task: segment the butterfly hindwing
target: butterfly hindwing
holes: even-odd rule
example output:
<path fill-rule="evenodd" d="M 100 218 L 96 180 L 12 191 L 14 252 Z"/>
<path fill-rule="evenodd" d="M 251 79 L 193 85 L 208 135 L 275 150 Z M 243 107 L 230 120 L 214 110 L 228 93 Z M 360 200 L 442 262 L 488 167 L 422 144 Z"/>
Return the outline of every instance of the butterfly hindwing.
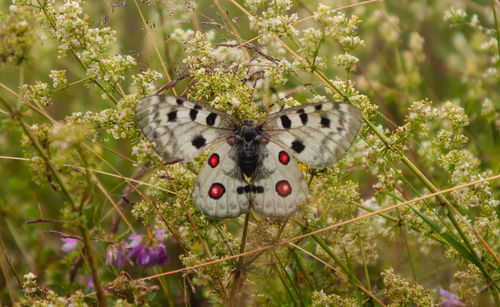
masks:
<path fill-rule="evenodd" d="M 252 207 L 255 212 L 267 217 L 280 219 L 288 217 L 297 210 L 297 205 L 308 199 L 308 188 L 302 172 L 287 150 L 282 148 L 274 143 L 270 142 L 260 147 L 263 149 L 262 162 L 257 168 L 252 179 L 253 190 L 252 194 Z"/>
<path fill-rule="evenodd" d="M 330 166 L 343 157 L 356 137 L 361 125 L 361 110 L 349 104 L 338 102 L 325 102 L 323 103 L 313 103 L 295 107 L 266 116 L 257 124 L 271 141 L 289 150 L 297 159 L 314 168 L 320 168 Z"/>
<path fill-rule="evenodd" d="M 181 97 L 161 95 L 155 96 L 148 96 L 139 100 L 136 105 L 136 118 L 138 123 L 147 139 L 153 144 L 156 151 L 161 157 L 167 161 L 178 159 L 182 159 L 186 162 L 191 160 L 211 145 L 224 141 L 227 136 L 233 133 L 235 125 L 239 124 L 237 120 L 222 112 L 201 103 Z"/>
<path fill-rule="evenodd" d="M 243 175 L 237 163 L 235 148 L 226 142 L 216 146 L 209 155 L 204 166 L 199 174 L 193 193 L 193 201 L 196 207 L 210 217 L 221 218 L 236 217 L 247 212 L 250 208 L 250 202 L 249 195 L 250 187 L 244 179 Z"/>

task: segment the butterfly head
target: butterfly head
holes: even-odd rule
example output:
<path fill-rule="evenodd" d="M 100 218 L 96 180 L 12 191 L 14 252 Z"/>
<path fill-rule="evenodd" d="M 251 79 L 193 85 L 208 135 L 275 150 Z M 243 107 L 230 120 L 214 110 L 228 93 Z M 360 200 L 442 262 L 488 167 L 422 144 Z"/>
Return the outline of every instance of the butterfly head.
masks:
<path fill-rule="evenodd" d="M 243 139 L 245 143 L 249 143 L 253 141 L 255 138 L 257 134 L 257 129 L 252 120 L 245 120 L 240 130 L 240 135 Z"/>

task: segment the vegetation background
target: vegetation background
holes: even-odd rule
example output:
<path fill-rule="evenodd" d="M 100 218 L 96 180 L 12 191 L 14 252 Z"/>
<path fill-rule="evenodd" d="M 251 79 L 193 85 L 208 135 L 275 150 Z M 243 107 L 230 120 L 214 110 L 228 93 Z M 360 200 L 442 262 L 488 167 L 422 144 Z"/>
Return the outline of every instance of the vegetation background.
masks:
<path fill-rule="evenodd" d="M 278 0 L 142 1 L 117 1 L 3 0 L 0 4 L 0 171 L 4 182 L 0 187 L 0 305 L 37 306 L 240 305 L 299 306 L 498 306 L 500 270 L 499 178 L 500 168 L 499 28 L 497 0 L 484 1 L 418 0 L 353 1 L 341 0 L 305 1 Z M 252 214 L 222 221 L 205 218 L 191 203 L 191 191 L 204 157 L 191 163 L 165 165 L 153 151 L 134 122 L 134 105 L 139 98 L 153 93 L 166 84 L 168 94 L 185 95 L 231 113 L 236 108 L 248 117 L 258 118 L 270 110 L 314 101 L 343 100 L 362 109 L 364 124 L 357 141 L 343 160 L 329 169 L 315 170 L 302 166 L 309 183 L 312 196 L 289 221 L 274 221 Z"/>

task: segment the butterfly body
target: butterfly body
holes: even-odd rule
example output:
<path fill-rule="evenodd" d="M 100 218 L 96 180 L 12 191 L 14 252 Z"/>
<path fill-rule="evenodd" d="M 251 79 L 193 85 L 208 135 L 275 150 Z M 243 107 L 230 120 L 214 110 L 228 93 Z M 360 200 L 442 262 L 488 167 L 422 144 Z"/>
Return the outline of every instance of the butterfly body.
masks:
<path fill-rule="evenodd" d="M 260 130 L 255 125 L 252 120 L 245 120 L 242 127 L 237 127 L 237 131 L 234 136 L 234 140 L 229 141 L 234 144 L 233 145 L 238 153 L 238 165 L 243 173 L 248 177 L 252 176 L 257 166 L 261 159 L 259 155 L 261 151 L 260 144 L 264 140 L 260 134 Z"/>
<path fill-rule="evenodd" d="M 258 213 L 271 218 L 287 218 L 297 210 L 297 206 L 308 198 L 308 188 L 302 172 L 292 156 L 315 168 L 330 166 L 342 157 L 352 144 L 361 126 L 361 112 L 355 107 L 346 103 L 331 102 L 307 104 L 268 115 L 255 123 L 251 120 L 242 121 L 199 102 L 180 97 L 159 95 L 145 97 L 137 102 L 136 111 L 137 121 L 147 139 L 152 142 L 155 149 L 161 157 L 168 161 L 181 159 L 185 162 L 190 161 L 204 150 L 213 148 L 199 174 L 193 193 L 193 204 L 208 216 L 219 218 L 235 217 L 247 212 L 251 209 Z"/>

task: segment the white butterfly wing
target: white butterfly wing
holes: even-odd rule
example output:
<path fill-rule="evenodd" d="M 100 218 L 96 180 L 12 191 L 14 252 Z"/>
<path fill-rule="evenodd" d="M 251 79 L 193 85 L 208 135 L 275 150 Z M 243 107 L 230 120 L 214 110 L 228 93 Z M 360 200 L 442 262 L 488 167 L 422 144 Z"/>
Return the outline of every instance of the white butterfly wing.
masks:
<path fill-rule="evenodd" d="M 297 159 L 313 168 L 320 168 L 330 166 L 342 158 L 348 150 L 355 139 L 361 126 L 361 111 L 356 107 L 346 103 L 336 102 L 326 102 L 307 104 L 291 108 L 283 111 L 271 114 L 263 118 L 257 125 L 271 141 L 290 151 Z"/>
<path fill-rule="evenodd" d="M 252 194 L 252 207 L 255 212 L 267 217 L 280 219 L 288 217 L 297 211 L 297 205 L 308 199 L 308 188 L 303 173 L 287 151 L 274 143 L 270 142 L 261 147 L 263 150 L 263 157 L 262 164 L 258 166 L 252 178 L 253 191 Z"/>
<path fill-rule="evenodd" d="M 233 133 L 235 126 L 239 124 L 237 120 L 215 109 L 201 103 L 181 97 L 159 95 L 157 96 L 149 96 L 141 99 L 137 102 L 135 110 L 137 122 L 147 139 L 153 144 L 156 151 L 161 157 L 167 161 L 178 159 L 182 159 L 186 162 L 191 160 L 211 145 L 224 141 L 227 136 Z"/>
<path fill-rule="evenodd" d="M 221 218 L 236 217 L 249 211 L 250 207 L 250 201 L 249 197 L 250 187 L 244 179 L 243 175 L 237 163 L 236 154 L 234 147 L 225 142 L 216 146 L 209 156 L 204 167 L 199 174 L 193 193 L 193 201 L 196 207 L 210 217 Z"/>

